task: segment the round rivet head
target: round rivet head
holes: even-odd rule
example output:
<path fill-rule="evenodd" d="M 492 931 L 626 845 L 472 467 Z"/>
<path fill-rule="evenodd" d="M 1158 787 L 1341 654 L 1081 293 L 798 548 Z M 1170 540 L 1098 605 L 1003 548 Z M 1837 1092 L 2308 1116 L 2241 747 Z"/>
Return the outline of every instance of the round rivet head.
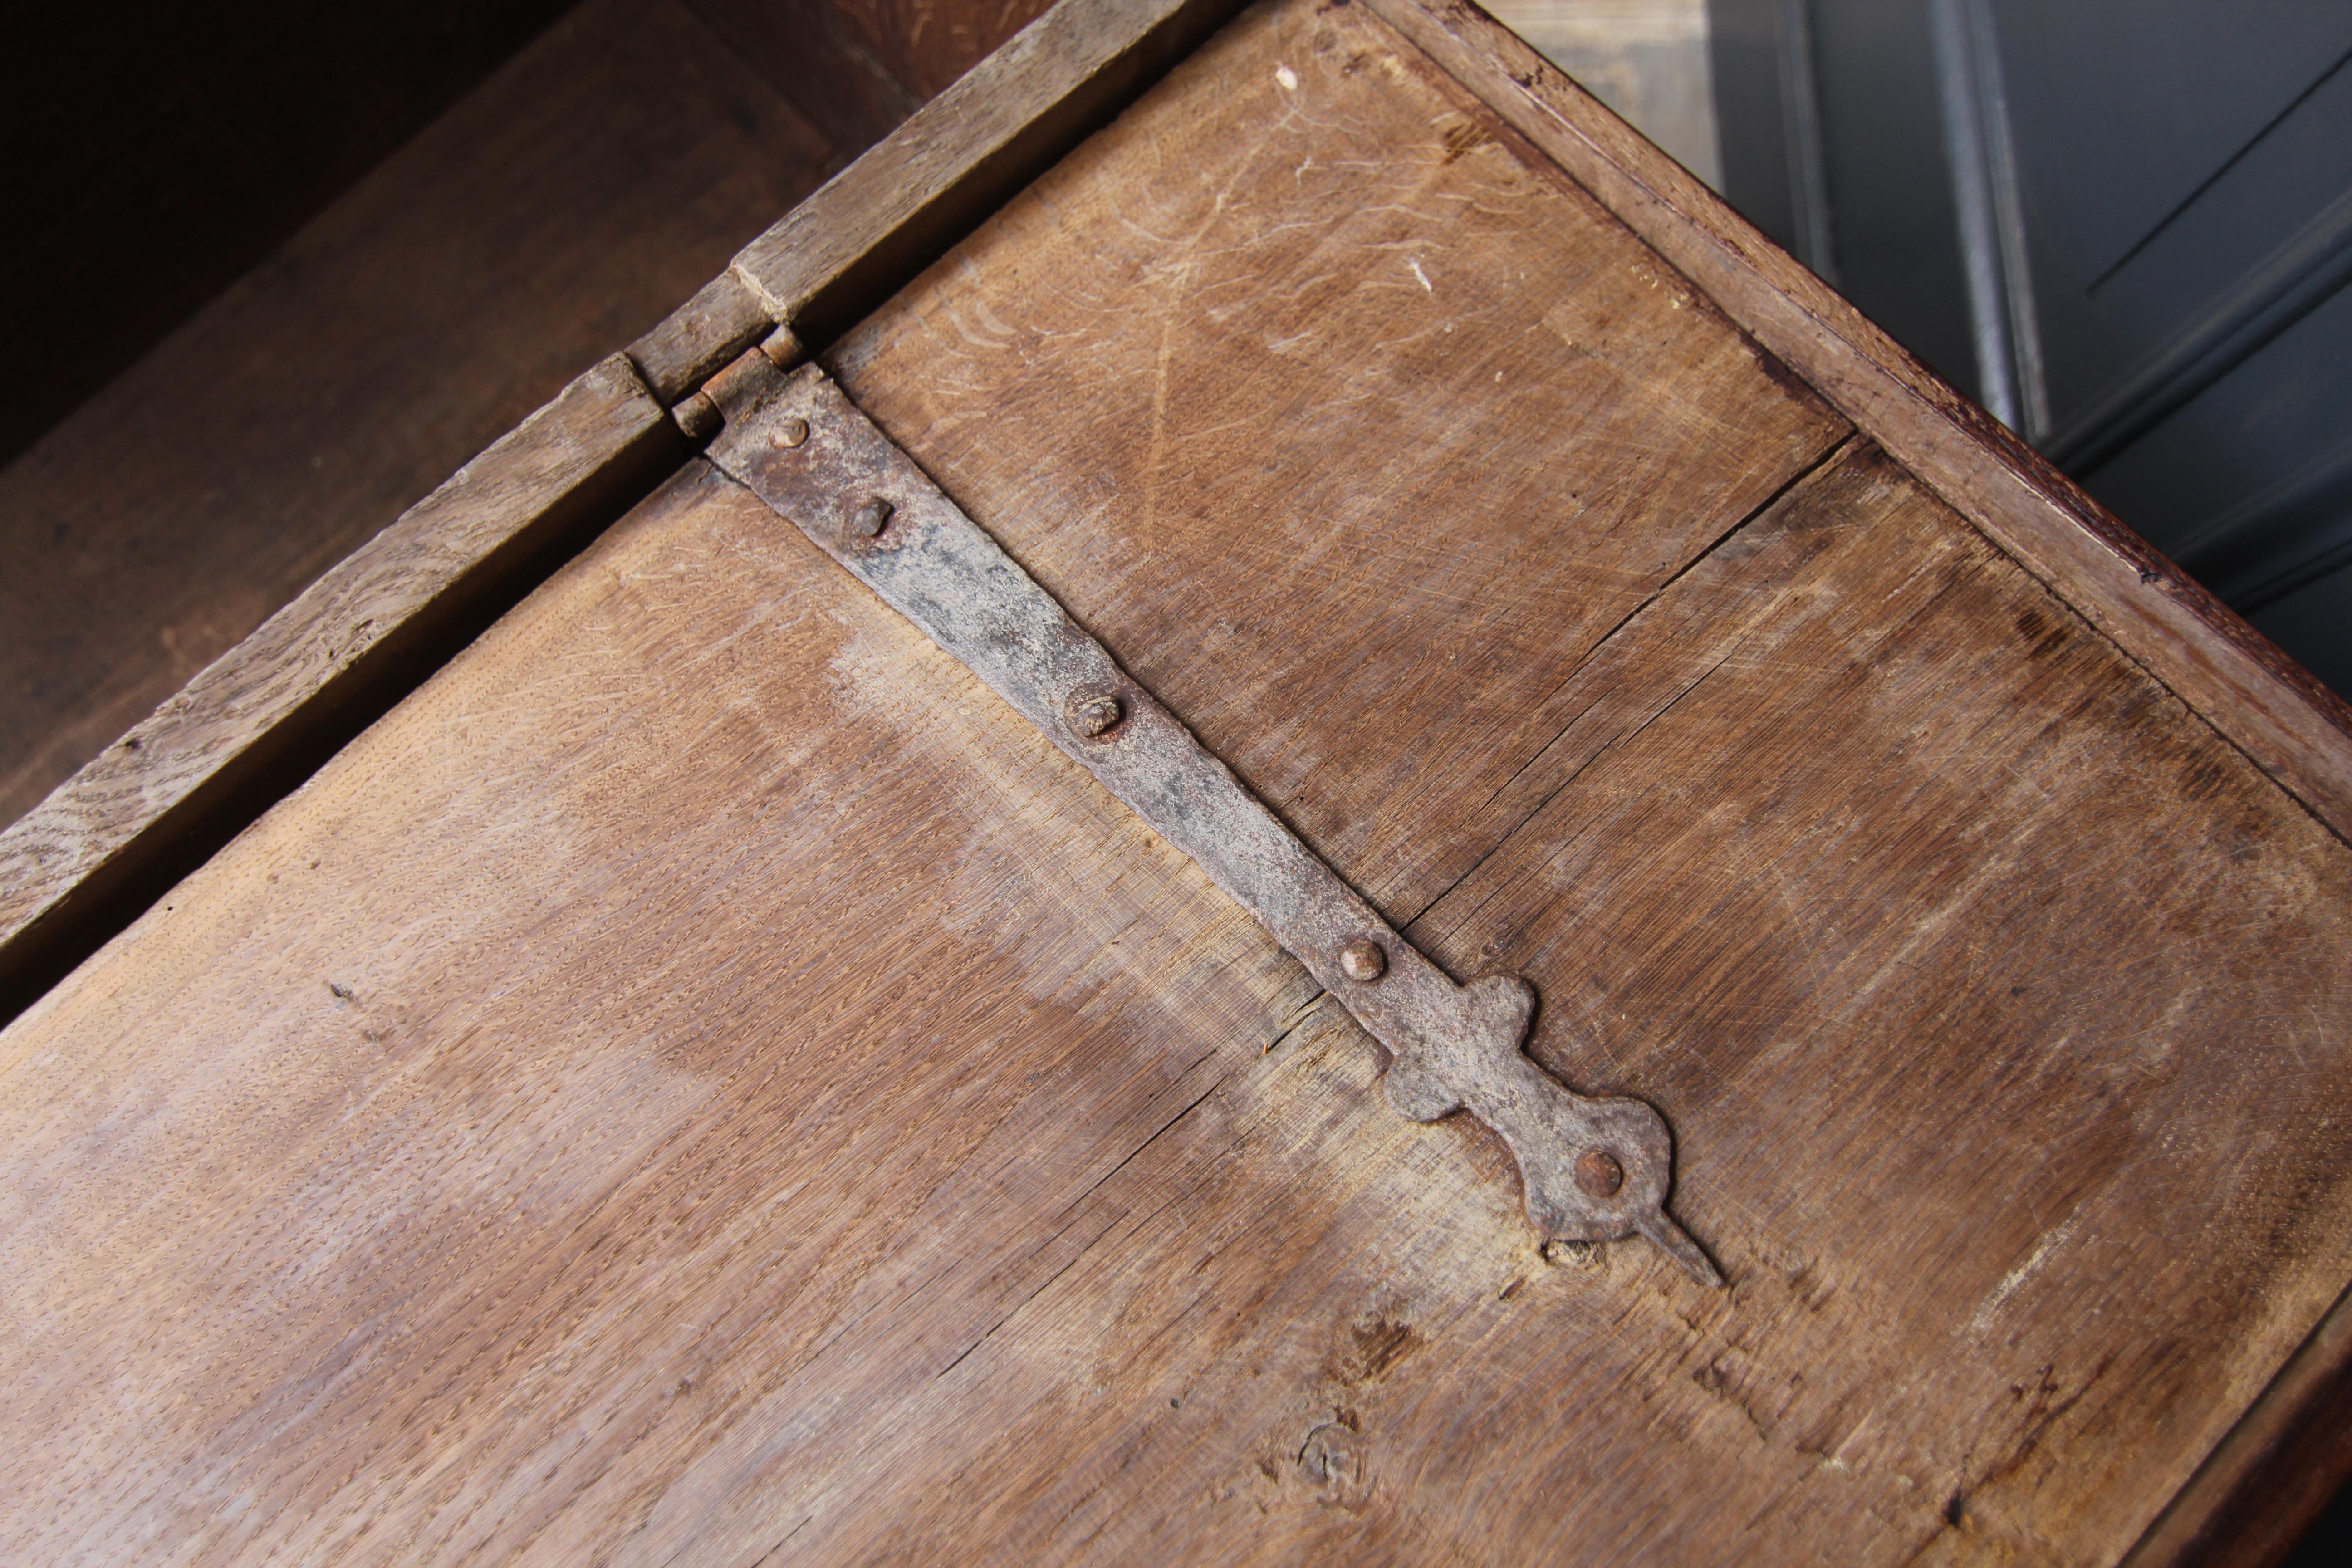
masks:
<path fill-rule="evenodd" d="M 846 526 L 850 532 L 859 537 L 872 539 L 881 534 L 894 514 L 895 507 L 889 500 L 877 496 L 866 498 L 854 505 L 849 510 Z"/>
<path fill-rule="evenodd" d="M 796 416 L 786 418 L 780 422 L 772 432 L 772 438 L 776 446 L 786 448 L 797 448 L 804 443 L 810 430 L 805 420 Z"/>
<path fill-rule="evenodd" d="M 1104 736 L 1121 722 L 1125 716 L 1124 705 L 1116 695 L 1101 693 L 1081 693 L 1072 695 L 1066 707 L 1073 731 L 1084 739 L 1096 739 Z"/>
<path fill-rule="evenodd" d="M 1388 968 L 1387 954 L 1378 942 L 1366 939 L 1349 943 L 1339 953 L 1339 966 L 1349 979 L 1360 983 L 1370 983 L 1381 979 Z"/>
<path fill-rule="evenodd" d="M 1607 1152 L 1591 1148 L 1581 1154 L 1575 1164 L 1575 1179 L 1580 1189 L 1592 1197 L 1604 1198 L 1613 1196 L 1622 1185 L 1623 1171 L 1619 1162 Z"/>

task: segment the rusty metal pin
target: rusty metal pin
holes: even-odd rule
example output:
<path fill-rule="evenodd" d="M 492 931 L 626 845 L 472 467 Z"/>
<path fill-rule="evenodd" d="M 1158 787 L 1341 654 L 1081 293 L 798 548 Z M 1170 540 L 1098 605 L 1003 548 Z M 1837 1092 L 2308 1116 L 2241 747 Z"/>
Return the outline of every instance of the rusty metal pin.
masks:
<path fill-rule="evenodd" d="M 1082 738 L 1096 739 L 1105 735 L 1125 718 L 1124 706 L 1116 695 L 1098 693 L 1072 694 L 1066 707 L 1072 728 Z"/>
<path fill-rule="evenodd" d="M 723 425 L 723 416 L 718 405 L 707 392 L 697 391 L 678 403 L 672 410 L 673 418 L 683 434 L 690 440 L 698 442 L 705 441 L 717 433 Z"/>
<path fill-rule="evenodd" d="M 1580 1155 L 1575 1165 L 1575 1178 L 1579 1186 L 1587 1194 L 1597 1198 L 1613 1197 L 1624 1182 L 1622 1165 L 1611 1154 L 1600 1149 L 1589 1149 Z"/>
<path fill-rule="evenodd" d="M 872 539 L 880 535 L 895 511 L 894 504 L 883 497 L 867 497 L 850 510 L 846 526 L 850 532 L 859 537 Z"/>
<path fill-rule="evenodd" d="M 1385 951 L 1376 942 L 1368 939 L 1360 939 L 1347 945 L 1339 953 L 1339 966 L 1349 979 L 1368 984 L 1381 979 L 1388 969 L 1388 959 Z"/>
<path fill-rule="evenodd" d="M 778 370 L 791 370 L 803 356 L 803 346 L 789 327 L 779 327 L 760 343 L 760 350 Z"/>
<path fill-rule="evenodd" d="M 807 438 L 808 427 L 806 420 L 797 417 L 791 417 L 781 421 L 772 434 L 772 442 L 780 447 L 793 448 L 802 446 Z"/>

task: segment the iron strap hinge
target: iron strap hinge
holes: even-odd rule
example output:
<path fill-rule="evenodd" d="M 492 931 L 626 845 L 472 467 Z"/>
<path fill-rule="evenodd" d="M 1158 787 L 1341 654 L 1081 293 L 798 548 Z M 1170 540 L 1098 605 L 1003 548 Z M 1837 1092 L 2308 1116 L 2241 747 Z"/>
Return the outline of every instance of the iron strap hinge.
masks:
<path fill-rule="evenodd" d="M 1465 1109 L 1501 1137 L 1518 1163 L 1528 1216 L 1544 1237 L 1591 1242 L 1643 1234 L 1706 1285 L 1722 1283 L 1708 1258 L 1666 1214 L 1673 1146 L 1664 1118 L 1640 1100 L 1578 1096 L 1523 1051 L 1537 996 L 1524 978 L 1494 974 L 1456 985 L 1302 842 L 939 488 L 812 363 L 787 375 L 755 350 L 713 382 L 724 425 L 706 454 L 981 679 L 1246 908 L 1390 1052 L 1385 1095 L 1398 1112 L 1423 1122 Z"/>

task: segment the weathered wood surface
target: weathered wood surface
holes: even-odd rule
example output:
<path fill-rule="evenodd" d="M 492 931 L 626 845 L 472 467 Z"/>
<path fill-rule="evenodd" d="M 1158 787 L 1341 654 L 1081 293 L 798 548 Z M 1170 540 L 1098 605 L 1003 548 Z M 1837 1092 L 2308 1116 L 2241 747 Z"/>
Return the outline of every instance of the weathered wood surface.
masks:
<path fill-rule="evenodd" d="M 1357 17 L 1286 11 L 1230 28 L 1124 125 L 1057 167 L 830 356 L 848 392 L 1230 766 L 1395 922 L 1409 921 L 1486 854 L 1527 807 L 1523 771 L 1566 721 L 1562 683 L 1592 647 L 1683 567 L 1836 445 L 1847 429 L 1570 184 L 1506 144 L 1484 112 Z"/>
<path fill-rule="evenodd" d="M 1368 5 L 1569 172 L 1772 352 L 2245 752 L 2347 840 L 2352 842 L 2352 708 L 2005 429 L 1936 376 L 1676 164 L 1467 0 L 1365 0 Z"/>
<path fill-rule="evenodd" d="M 0 1016 L 12 1016 L 89 952 L 113 905 L 142 908 L 254 814 L 247 798 L 274 799 L 335 745 L 386 708 L 515 598 L 514 582 L 535 583 L 675 463 L 681 447 L 667 416 L 618 354 L 585 375 L 311 585 L 0 835 Z"/>
<path fill-rule="evenodd" d="M 632 346 L 634 360 L 654 382 L 655 401 L 667 405 L 732 349 L 766 332 L 775 313 L 827 322 L 827 313 L 865 309 L 918 269 L 930 247 L 944 244 L 1141 89 L 1215 22 L 1227 0 L 1083 0 L 1066 8 L 998 60 L 984 63 L 973 92 L 992 106 L 985 112 L 953 108 L 977 100 L 952 100 L 948 112 L 912 122 L 772 229 L 753 249 L 768 258 L 763 275 L 783 296 L 753 289 L 745 270 L 725 272 Z M 0 847 L 0 889 L 22 889 L 8 896 L 16 913 L 0 931 L 0 1017 L 10 1014 L 74 963 L 300 773 L 299 768 L 269 782 L 226 777 L 209 784 L 183 765 L 150 764 L 145 742 L 99 757 L 90 778 L 71 780 L 37 823 Z M 202 405 L 228 414 L 228 429 L 204 439 L 208 426 L 189 426 L 153 449 L 183 460 L 126 464 L 101 482 L 87 472 L 100 447 L 110 461 L 117 447 L 74 437 L 67 443 L 81 457 L 59 478 L 41 478 L 36 465 L 49 460 L 38 452 L 9 475 L 40 494 L 78 508 L 126 480 L 151 504 L 174 505 L 192 484 L 210 507 L 241 492 L 250 503 L 254 475 L 286 474 L 289 456 L 320 458 L 318 469 L 294 474 L 284 487 L 291 499 L 283 514 L 266 506 L 250 510 L 272 527 L 303 535 L 378 525 L 369 499 L 399 489 L 397 479 L 354 477 L 351 465 L 414 465 L 416 453 L 445 438 L 444 419 L 432 422 L 416 443 L 384 436 L 386 422 L 395 431 L 415 428 L 415 406 L 377 377 L 335 382 L 383 399 L 361 409 L 341 402 L 319 413 L 324 423 L 312 442 L 269 418 L 282 405 L 280 381 L 268 381 L 274 401 L 266 412 L 221 396 L 208 381 Z M 540 338 L 511 342 L 513 322 L 530 323 L 550 303 L 568 316 L 567 331 L 551 334 L 559 351 L 586 321 L 588 331 L 608 342 L 620 335 L 608 311 L 649 286 L 674 298 L 685 289 L 667 268 L 646 264 L 644 246 L 668 247 L 695 239 L 707 221 L 728 222 L 747 172 L 756 176 L 759 163 L 722 151 L 717 159 L 718 190 L 668 171 L 656 184 L 656 204 L 688 198 L 698 211 L 683 227 L 604 189 L 590 194 L 595 216 L 575 226 L 560 220 L 551 226 L 566 241 L 618 224 L 621 241 L 603 248 L 583 286 L 597 293 L 597 309 L 583 312 L 563 289 L 548 290 L 533 268 L 520 281 L 502 275 L 490 289 L 489 322 L 465 333 L 467 353 L 487 354 L 498 366 L 478 375 L 459 373 L 437 382 L 425 404 L 438 407 L 513 384 L 511 360 L 536 366 L 550 345 Z M 167 661 L 135 658 L 135 638 L 126 638 L 120 692 L 97 700 L 72 681 L 29 679 L 25 689 L 38 700 L 74 708 L 70 725 L 48 727 L 68 739 L 47 742 L 17 779 L 27 804 L 72 757 L 95 752 L 179 678 L 227 640 L 236 618 L 220 619 L 220 605 L 243 604 L 254 616 L 291 592 L 320 562 L 307 562 L 273 588 L 265 574 L 247 574 L 230 586 L 221 581 L 223 569 L 242 561 L 221 548 L 220 531 L 193 529 L 184 537 L 206 539 L 213 554 L 195 563 L 173 555 L 178 573 L 156 569 L 152 594 L 141 597 L 121 587 L 124 574 L 102 563 L 83 563 L 114 585 L 99 610 L 121 610 L 135 600 L 145 605 L 138 621 L 162 620 Z M 664 59 L 658 27 L 650 40 L 625 26 L 635 14 L 614 2 L 590 10 L 578 25 L 584 27 L 601 16 L 606 51 L 627 58 L 627 69 L 668 89 L 683 84 L 694 100 L 681 114 L 677 135 L 691 147 L 696 128 L 713 115 L 759 131 L 761 115 L 737 102 L 735 61 L 691 58 L 695 48 L 712 47 L 705 38 L 675 61 L 676 75 L 646 71 L 646 58 Z M 623 111 L 646 90 L 643 80 L 632 80 L 619 93 L 590 101 L 596 122 L 583 132 L 559 114 L 505 128 L 506 141 L 522 142 L 532 159 L 571 159 L 563 166 L 604 180 L 628 170 L 630 160 L 605 157 L 607 124 L 641 129 L 645 116 Z M 266 739 L 272 755 L 316 760 L 352 732 L 329 710 L 350 715 L 352 704 L 268 708 L 257 721 L 274 726 Z M 51 638 L 83 638 L 103 614 L 69 620 L 42 596 L 58 574 L 35 570 L 0 580 L 16 590 L 27 613 L 1 624 L 47 629 Z M 236 754 L 246 738 L 259 738 L 257 723 L 233 720 L 224 726 L 206 717 L 199 733 L 176 742 L 169 751 L 182 756 Z M 275 682 L 262 667 L 283 658 L 333 657 L 331 647 L 299 651 L 299 645 L 257 638 L 221 656 L 226 666 L 247 668 L 249 679 Z M 417 311 L 372 310 L 366 298 L 317 331 L 297 331 L 302 353 L 315 353 L 318 341 L 337 342 L 353 321 L 371 323 L 384 315 L 411 330 Z M 402 266 L 399 257 L 366 253 L 385 276 L 421 284 L 441 310 L 445 292 L 480 303 L 466 287 L 441 290 L 434 267 Z M 476 220 L 487 213 L 505 224 L 565 206 L 534 191 L 512 211 L 498 203 L 461 202 Z M 547 566 L 536 551 L 509 551 L 492 560 L 530 562 L 520 577 L 494 586 L 509 596 L 525 590 Z M 46 538 L 29 542 L 25 558 L 36 561 L 74 533 L 72 525 L 51 517 Z M 195 595 L 201 617 L 194 631 L 167 610 L 188 595 L 191 583 L 210 592 Z M 561 532 L 581 521 L 571 500 L 552 493 L 548 503 L 565 515 L 541 531 Z M 62 883 L 58 868 L 68 863 L 117 873 Z M 236 353 L 268 358 L 278 337 L 262 333 L 259 347 L 233 342 Z M 499 159 L 469 145 L 461 149 L 467 167 L 496 165 Z M 509 495 L 501 501 L 510 526 L 521 528 L 531 520 Z M 789 193 L 755 192 L 761 212 L 789 205 Z M 236 483 L 203 486 L 208 465 L 224 465 Z M 405 679 L 413 684 L 443 656 L 412 658 Z M 434 603 L 428 582 L 398 595 L 425 607 Z M 381 555 L 350 568 L 372 582 L 387 562 Z M 693 28 L 670 5 L 654 7 L 662 25 Z M 183 720 L 205 705 L 184 694 L 170 709 Z M 137 411 L 154 390 L 117 389 Z M 449 628 L 446 618 L 409 640 L 424 645 Z M 94 531 L 119 542 L 142 536 L 111 524 Z M 435 474 L 467 448 L 461 444 L 421 471 Z M 39 521 L 40 510 L 29 504 L 6 515 Z M 167 368 L 157 383 L 169 392 L 177 373 Z M 418 145 L 425 147 L 457 131 L 437 131 Z M 378 620 L 373 636 L 383 637 L 395 629 Z M 226 802 L 226 810 L 199 813 L 197 808 Z M 461 539 L 452 542 L 462 551 L 480 542 Z M 87 919 L 65 921 L 74 910 L 87 910 Z M 371 421 L 368 410 L 396 409 Z M 37 916 L 42 926 L 29 932 L 26 921 Z M 42 659 L 28 657 L 26 667 L 38 670 Z M 524 288 L 520 306 L 509 285 Z M 70 890 L 71 909 L 58 901 Z M 577 104 L 561 92 L 555 101 Z"/>
<path fill-rule="evenodd" d="M 1045 12 L 969 70 L 940 84 L 938 96 L 741 250 L 726 272 L 629 348 L 630 355 L 664 402 L 674 402 L 774 324 L 791 326 L 805 343 L 821 344 L 851 326 L 996 208 L 1120 110 L 1241 5 L 1241 0 L 1067 0 Z M 800 37 L 792 18 L 805 12 L 715 2 L 705 6 L 718 26 L 780 80 L 802 81 L 810 58 L 833 56 L 840 44 Z M 1027 8 L 1023 0 L 1010 0 L 1000 18 L 971 30 L 1001 36 Z M 950 44 L 929 68 L 941 76 L 963 47 Z M 838 23 L 829 0 L 813 0 L 816 9 Z"/>
<path fill-rule="evenodd" d="M 2084 615 L 2344 838 L 2352 840 L 2352 708 L 2031 450 L 1910 357 L 1859 312 L 1489 16 L 1457 0 L 1368 0 L 1370 5 L 1606 202 L 1613 212 L 2028 569 Z M 2352 1471 L 2352 1447 L 2327 1440 L 2352 1381 L 2352 1295 L 2305 1348 L 2134 1556 L 2135 1568 L 2202 1561 L 2217 1551 L 2249 1563 L 2266 1560 Z"/>
<path fill-rule="evenodd" d="M 1072 0 L 1056 5 L 966 74 L 739 254 L 730 270 L 760 299 L 772 321 L 792 326 L 807 343 L 821 344 L 855 323 L 953 242 L 1123 107 L 1239 7 L 1240 0 Z"/>
<path fill-rule="evenodd" d="M 1252 14 L 1078 161 L 1150 156 L 1118 209 L 1140 230 L 1220 189 L 1212 221 L 1138 268 L 1075 179 L 1005 214 L 838 356 L 866 401 L 920 411 L 892 429 L 1178 710 L 1217 709 L 1233 644 L 1354 626 L 1360 659 L 1304 697 L 1273 684 L 1217 721 L 1272 795 L 1456 973 L 1520 969 L 1545 998 L 1533 1049 L 1573 1084 L 1649 1097 L 1676 1123 L 1681 1208 L 1733 1279 L 1705 1293 L 1644 1246 L 1534 1254 L 1504 1156 L 1472 1126 L 1404 1124 L 1380 1101 L 1376 1052 L 1247 920 L 1011 712 L 740 489 L 690 468 L 0 1037 L 0 1378 L 34 1394 L 0 1410 L 0 1556 L 673 1561 L 1687 1562 L 2113 1561 L 2193 1472 L 2352 1277 L 2352 1124 L 2335 1113 L 2352 1069 L 2352 851 L 1982 535 L 1767 367 L 1672 278 L 1612 287 L 1628 243 L 1586 200 L 1535 174 L 1354 8 Z M 1649 412 L 1716 477 L 1668 507 L 1633 493 L 1671 479 L 1579 428 L 1669 363 L 1695 390 Z M 1486 271 L 1415 244 L 1425 215 L 1496 210 L 1552 235 L 1553 288 L 1486 236 Z M 1493 429 L 1543 433 L 1509 482 L 1446 408 L 1475 395 Z M 1338 353 L 1295 341 L 1299 319 L 1363 340 L 1352 401 L 1328 395 Z M 1286 470 L 1255 479 L 1220 432 L 1244 408 Z M 1362 576 L 1395 558 L 1422 601 L 1377 620 Z M 1307 232 L 1280 190 L 1352 159 Z M 1479 344 L 1475 373 L 1409 346 L 1416 325 Z M 1257 163 L 1159 155 L 1216 129 Z M 1300 395 L 1275 399 L 1255 356 L 1287 349 Z M 1391 268 L 1429 310 L 1361 305 Z M 1524 661 L 1544 665 L 1540 720 L 1519 726 Z M 1414 627 L 1461 663 L 1424 671 L 1402 649 Z M 1250 257 L 1275 287 L 1199 290 Z M 1019 362 L 1062 394 L 1005 402 Z M 1233 396 L 1181 395 L 1214 359 Z M 1462 711 L 1513 716 L 1473 745 Z"/>
<path fill-rule="evenodd" d="M 633 361 L 665 403 L 674 403 L 777 323 L 791 326 L 806 343 L 824 343 L 870 311 L 937 256 L 1128 103 L 1237 8 L 1242 0 L 1066 0 L 958 78 L 945 69 L 968 45 L 913 50 L 929 62 L 922 76 L 942 76 L 938 97 L 899 122 L 903 109 L 883 115 L 898 128 L 747 246 L 722 274 L 628 349 Z M 780 81 L 804 85 L 814 74 L 844 79 L 839 33 L 848 19 L 828 0 L 781 7 L 703 0 L 700 8 L 751 58 Z M 1026 0 L 1011 0 L 994 19 L 971 22 L 967 35 L 1004 37 L 1029 9 Z M 824 20 L 824 37 L 806 37 L 799 25 L 813 11 Z M 866 16 L 856 30 L 878 28 L 879 17 Z M 875 116 L 854 113 L 845 123 L 862 126 Z"/>
<path fill-rule="evenodd" d="M 311 583 L 564 386 L 667 311 L 822 178 L 831 149 L 789 105 L 672 0 L 591 0 L 0 476 L 0 822 L 16 818 Z"/>

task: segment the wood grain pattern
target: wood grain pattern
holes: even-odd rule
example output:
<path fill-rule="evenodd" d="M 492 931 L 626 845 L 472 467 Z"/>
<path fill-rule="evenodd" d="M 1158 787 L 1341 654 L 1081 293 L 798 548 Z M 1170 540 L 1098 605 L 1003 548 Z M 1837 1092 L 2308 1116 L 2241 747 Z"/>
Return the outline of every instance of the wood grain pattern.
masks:
<path fill-rule="evenodd" d="M 1766 346 L 2209 721 L 2344 838 L 2352 839 L 2352 708 L 2027 447 L 1926 368 L 1696 180 L 1467 0 L 1365 0 L 1367 4 L 1549 155 Z"/>
<path fill-rule="evenodd" d="M 792 326 L 806 344 L 820 345 L 854 324 L 994 209 L 1118 112 L 1238 8 L 1239 0 L 1066 0 L 1013 37 L 738 254 L 731 270 L 762 300 L 772 321 Z"/>
<path fill-rule="evenodd" d="M 2351 849 L 2103 632 L 1818 400 L 1359 7 L 1255 11 L 833 355 L 860 400 L 1140 674 L 1456 973 L 1519 969 L 1545 998 L 1533 1049 L 1578 1087 L 1647 1097 L 1675 1121 L 1681 1211 L 1723 1258 L 1732 1289 L 1703 1293 L 1643 1247 L 1531 1251 L 1507 1160 L 1474 1126 L 1404 1124 L 1380 1102 L 1377 1052 L 1242 915 L 1029 729 L 742 492 L 694 464 L 0 1036 L 0 1379 L 37 1393 L 0 1410 L 0 1556 L 223 1560 L 1480 1562 L 2114 1562 L 2327 1321 L 2351 1268 Z"/>
<path fill-rule="evenodd" d="M 710 276 L 743 242 L 819 183 L 829 149 L 789 106 L 671 0 L 595 0 L 565 20 L 0 477 L 0 821 L 16 819 L 318 577 Z"/>
<path fill-rule="evenodd" d="M 2352 708 L 2031 449 L 1927 369 L 1680 168 L 1473 5 L 1458 0 L 1368 0 L 1369 5 L 1586 185 L 1665 258 L 2042 582 L 2077 608 L 2343 838 L 2352 839 Z M 2236 1432 L 2134 1558 L 2135 1568 L 2202 1561 L 2224 1537 L 2251 1562 L 2284 1542 L 2271 1522 L 2312 1502 L 2280 1504 L 2283 1495 L 2326 1492 L 2352 1476 L 2352 1447 L 2283 1436 L 2327 1428 L 2352 1383 L 2352 1296 L 2311 1343 L 2332 1360 L 2299 1357 Z"/>
<path fill-rule="evenodd" d="M 15 1014 L 102 941 L 116 906 L 142 907 L 252 816 L 249 796 L 267 803 L 396 699 L 516 597 L 515 583 L 534 583 L 657 479 L 681 450 L 674 427 L 618 354 L 588 374 L 308 588 L 0 836 L 0 1017 Z"/>
<path fill-rule="evenodd" d="M 1846 428 L 1578 192 L 1359 14 L 1288 6 L 1252 12 L 1186 64 L 1118 127 L 1055 170 L 840 346 L 832 360 L 848 392 L 1313 847 L 1401 925 L 1467 871 L 1525 810 L 1518 774 L 1564 723 L 1564 682 L 1591 647 L 1696 556 L 1829 450 Z M 1441 715 L 1400 729 L 1397 710 Z"/>
<path fill-rule="evenodd" d="M 1169 1199 L 1129 1158 L 1275 1037 L 1312 988 L 1207 882 L 760 504 L 696 465 L 1 1037 L 3 1362 L 42 1398 L 6 1403 L 0 1533 L 5 1556 L 241 1560 L 276 1550 L 415 1563 L 477 1554 L 576 1561 L 600 1546 L 659 1560 L 686 1531 L 751 1535 L 788 1500 L 723 1480 L 795 1447 L 776 1414 L 803 1405 L 806 1449 L 866 1432 L 894 1397 L 916 1396 L 1104 1232 L 1129 1230 Z M 90 1111 L 131 1117 L 109 1157 L 78 1131 Z M 144 1434 L 135 1452 L 83 1446 L 125 1418 Z M 878 877 L 914 894 L 899 912 L 870 897 Z M 145 977 L 126 993 L 100 977 L 121 963 Z M 887 1132 L 867 1117 L 895 1102 L 910 1120 Z"/>
<path fill-rule="evenodd" d="M 0 1037 L 0 1376 L 42 1393 L 0 1413 L 0 1549 L 19 1558 L 582 1561 L 1297 1562 L 2108 1560 L 2327 1301 L 2311 1281 L 2346 1265 L 2344 1039 L 2352 857 L 2184 709 L 1892 465 L 1865 448 L 1811 478 L 1671 584 L 1579 674 L 1589 700 L 1547 756 L 1560 787 L 1416 930 L 1452 963 L 1522 965 L 1547 998 L 1539 1050 L 1586 1081 L 1649 1089 L 1674 1108 L 1690 1163 L 1681 1194 L 1726 1254 L 1732 1290 L 1701 1291 L 1645 1246 L 1534 1252 L 1501 1154 L 1459 1121 L 1418 1129 L 1384 1107 L 1372 1047 L 1238 911 L 1028 727 L 748 496 L 696 467 L 666 489 Z M 2138 936 L 2159 958 L 2120 970 L 2105 943 Z"/>

